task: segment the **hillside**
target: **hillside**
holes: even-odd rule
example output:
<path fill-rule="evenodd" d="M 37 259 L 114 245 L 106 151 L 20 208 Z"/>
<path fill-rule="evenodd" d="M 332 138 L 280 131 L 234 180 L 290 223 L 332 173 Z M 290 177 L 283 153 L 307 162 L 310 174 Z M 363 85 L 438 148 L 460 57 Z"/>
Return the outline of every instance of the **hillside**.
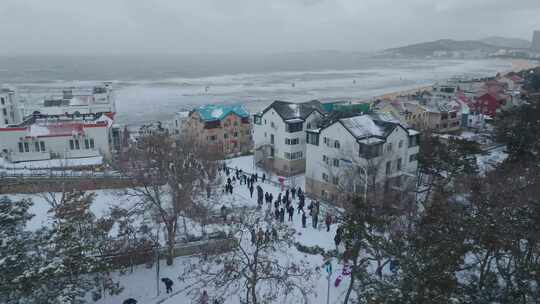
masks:
<path fill-rule="evenodd" d="M 471 40 L 462 41 L 447 39 L 442 39 L 442 40 L 413 44 L 401 47 L 393 48 L 385 50 L 383 54 L 389 55 L 409 57 L 420 57 L 441 56 L 445 55 L 439 53 L 448 53 L 463 52 L 472 52 L 487 53 L 496 51 L 499 47 L 479 41 Z"/>
<path fill-rule="evenodd" d="M 490 36 L 492 37 L 487 37 L 480 40 L 481 42 L 492 45 L 505 48 L 522 49 L 526 49 L 530 48 L 531 44 L 531 42 L 525 39 L 496 36 Z"/>

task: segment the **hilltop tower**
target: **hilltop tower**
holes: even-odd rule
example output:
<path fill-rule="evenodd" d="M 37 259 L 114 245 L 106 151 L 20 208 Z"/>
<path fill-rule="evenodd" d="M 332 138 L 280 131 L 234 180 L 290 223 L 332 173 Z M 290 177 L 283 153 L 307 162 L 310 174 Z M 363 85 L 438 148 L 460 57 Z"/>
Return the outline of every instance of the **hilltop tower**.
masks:
<path fill-rule="evenodd" d="M 540 31 L 534 31 L 533 33 L 533 37 L 531 46 L 531 50 L 533 51 L 540 52 Z"/>

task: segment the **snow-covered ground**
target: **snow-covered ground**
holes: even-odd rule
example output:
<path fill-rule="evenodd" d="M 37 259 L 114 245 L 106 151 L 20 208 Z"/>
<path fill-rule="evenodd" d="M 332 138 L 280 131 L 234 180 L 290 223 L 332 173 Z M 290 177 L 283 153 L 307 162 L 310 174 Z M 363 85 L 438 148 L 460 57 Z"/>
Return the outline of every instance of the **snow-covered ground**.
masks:
<path fill-rule="evenodd" d="M 103 164 L 103 156 L 97 156 L 95 157 L 80 158 L 58 159 L 53 159 L 37 161 L 32 161 L 16 163 L 12 163 L 8 161 L 3 158 L 0 158 L 0 167 L 8 170 L 25 169 L 38 169 L 61 168 L 79 167 L 88 166 L 97 166 Z"/>
<path fill-rule="evenodd" d="M 170 297 L 164 293 L 164 285 L 160 282 L 159 286 L 161 293 L 157 297 L 156 271 L 155 267 L 148 268 L 144 265 L 135 267 L 132 273 L 128 270 L 125 274 L 118 272 L 112 274 L 114 280 L 118 280 L 125 290 L 119 295 L 113 296 L 108 295 L 97 302 L 99 304 L 114 304 L 119 303 L 128 298 L 135 298 L 141 303 L 193 303 L 193 297 L 184 292 L 179 292 L 187 282 L 183 282 L 178 278 L 184 271 L 188 261 L 194 257 L 177 257 L 173 266 L 166 266 L 165 261 L 161 260 L 159 277 L 168 277 L 174 280 L 174 290 L 179 293 Z M 333 238 L 337 227 L 334 223 L 328 233 L 324 224 L 324 212 L 328 209 L 321 206 L 318 229 L 313 228 L 308 215 L 307 228 L 302 228 L 300 215 L 295 211 L 293 222 L 288 222 L 286 217 L 285 224 L 295 229 L 294 241 L 306 246 L 318 246 L 328 250 L 335 249 Z M 293 246 L 288 249 L 286 254 L 276 258 L 303 263 L 308 263 L 317 273 L 313 280 L 314 290 L 309 296 L 309 303 L 326 303 L 327 280 L 323 265 L 324 261 L 322 256 L 302 253 Z M 233 210 L 246 206 L 248 211 L 258 213 L 262 219 L 269 206 L 265 203 L 261 209 L 257 209 L 256 190 L 252 198 L 246 185 L 240 185 L 238 181 L 234 185 L 233 194 L 222 194 L 221 186 L 213 190 L 220 196 L 216 209 L 224 205 Z M 122 191 L 116 190 L 95 190 L 96 197 L 91 209 L 97 216 L 106 215 L 112 206 L 130 207 L 136 202 L 133 197 L 126 196 Z M 31 198 L 34 202 L 34 206 L 29 211 L 36 215 L 30 222 L 27 228 L 34 230 L 50 223 L 49 206 L 42 195 L 9 195 L 11 199 Z M 344 267 L 334 262 L 334 273 L 331 279 L 331 303 L 339 303 L 339 299 L 343 294 L 348 282 L 346 276 L 338 287 L 334 287 L 335 280 Z M 228 161 L 228 166 L 241 168 L 246 172 L 253 172 L 253 162 L 250 156 L 233 159 Z M 269 182 L 262 183 L 259 178 L 259 183 L 265 192 L 273 193 L 275 199 L 281 191 L 277 183 Z M 190 233 L 198 235 L 200 230 L 196 223 L 190 222 Z M 226 225 L 213 225 L 207 229 L 228 230 Z M 294 183 L 303 187 L 303 176 L 296 176 Z M 299 303 L 300 299 L 286 298 L 285 303 Z M 225 303 L 238 303 L 238 299 L 231 298 Z M 208 287 L 208 292 L 212 298 L 212 288 Z M 311 201 L 306 198 L 306 208 Z M 297 200 L 293 200 L 293 206 L 297 206 Z M 259 170 L 259 174 L 263 173 Z"/>

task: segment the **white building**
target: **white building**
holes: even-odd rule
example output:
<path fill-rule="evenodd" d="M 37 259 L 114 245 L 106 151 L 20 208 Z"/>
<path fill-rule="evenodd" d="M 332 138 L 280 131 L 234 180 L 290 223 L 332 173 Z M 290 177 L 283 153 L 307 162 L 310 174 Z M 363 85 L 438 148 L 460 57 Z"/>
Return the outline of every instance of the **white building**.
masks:
<path fill-rule="evenodd" d="M 325 112 L 322 107 L 320 102 L 314 101 L 303 103 L 294 103 L 282 101 L 274 101 L 261 112 L 254 115 L 253 136 L 255 155 L 255 163 L 279 174 L 288 176 L 298 174 L 304 172 L 306 164 L 306 136 L 305 129 L 317 128 L 317 124 L 324 115 Z"/>
<path fill-rule="evenodd" d="M 384 187 L 384 192 L 391 188 L 401 188 L 411 183 L 416 175 L 418 147 L 418 132 L 408 128 L 391 115 L 378 113 L 338 119 L 328 122 L 321 128 L 307 131 L 306 180 L 306 192 L 315 197 L 327 200 L 335 199 L 340 194 L 355 192 L 361 193 L 374 185 Z"/>
<path fill-rule="evenodd" d="M 0 89 L 0 127 L 6 127 L 7 125 L 20 123 L 22 119 L 22 112 L 20 108 L 16 99 L 16 94 L 14 90 L 8 89 Z"/>
<path fill-rule="evenodd" d="M 170 127 L 170 133 L 176 135 L 177 135 L 181 134 L 184 129 L 185 125 L 189 118 L 189 111 L 180 111 L 175 113 L 175 116 L 173 121 Z"/>
<path fill-rule="evenodd" d="M 79 114 L 105 113 L 107 112 L 116 113 L 116 107 L 113 88 L 109 83 L 89 88 L 70 88 L 62 90 L 62 95 L 51 95 L 43 99 L 39 104 L 33 105 L 26 105 L 24 111 L 24 115 L 29 116 L 36 113 L 50 115 Z"/>
<path fill-rule="evenodd" d="M 0 151 L 3 157 L 12 162 L 19 162 L 56 159 L 84 158 L 102 156 L 110 160 L 111 154 L 111 128 L 113 124 L 113 116 L 109 114 L 89 114 L 76 116 L 70 115 L 58 116 L 34 115 L 28 118 L 22 123 L 18 125 L 11 125 L 5 128 L 0 128 Z"/>

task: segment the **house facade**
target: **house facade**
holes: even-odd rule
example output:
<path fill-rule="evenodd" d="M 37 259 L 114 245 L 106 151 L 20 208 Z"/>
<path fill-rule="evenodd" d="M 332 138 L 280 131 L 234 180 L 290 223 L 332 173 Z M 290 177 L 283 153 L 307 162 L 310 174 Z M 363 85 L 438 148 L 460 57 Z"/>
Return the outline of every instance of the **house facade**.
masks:
<path fill-rule="evenodd" d="M 19 124 L 22 120 L 22 113 L 17 103 L 15 90 L 7 89 L 0 89 L 0 127 L 5 127 L 11 124 Z"/>
<path fill-rule="evenodd" d="M 101 156 L 107 159 L 111 159 L 111 129 L 113 122 L 113 114 L 95 114 L 83 115 L 75 117 L 70 115 L 60 116 L 34 115 L 18 125 L 12 125 L 0 129 L 0 149 L 2 156 L 11 162 L 22 162 L 54 159 L 83 158 Z"/>
<path fill-rule="evenodd" d="M 254 116 L 253 133 L 254 147 L 254 156 L 256 164 L 281 175 L 289 176 L 298 174 L 305 171 L 306 163 L 306 136 L 305 130 L 317 127 L 318 123 L 325 114 L 320 102 L 314 101 L 303 103 L 294 103 L 282 101 L 275 101 L 260 112 Z"/>
<path fill-rule="evenodd" d="M 331 201 L 346 193 L 367 191 L 368 187 L 381 186 L 386 190 L 391 187 L 402 187 L 409 183 L 416 175 L 417 166 L 418 144 L 418 132 L 402 125 L 399 121 L 388 115 L 372 114 L 367 114 L 336 120 L 321 128 L 307 131 L 306 182 L 306 192 L 313 197 Z"/>
<path fill-rule="evenodd" d="M 189 114 L 189 116 L 183 123 L 185 134 L 194 138 L 202 145 L 206 145 L 213 151 L 217 153 L 222 153 L 226 156 L 234 156 L 249 152 L 252 147 L 252 141 L 251 126 L 249 114 L 242 105 L 204 105 L 193 110 Z"/>

